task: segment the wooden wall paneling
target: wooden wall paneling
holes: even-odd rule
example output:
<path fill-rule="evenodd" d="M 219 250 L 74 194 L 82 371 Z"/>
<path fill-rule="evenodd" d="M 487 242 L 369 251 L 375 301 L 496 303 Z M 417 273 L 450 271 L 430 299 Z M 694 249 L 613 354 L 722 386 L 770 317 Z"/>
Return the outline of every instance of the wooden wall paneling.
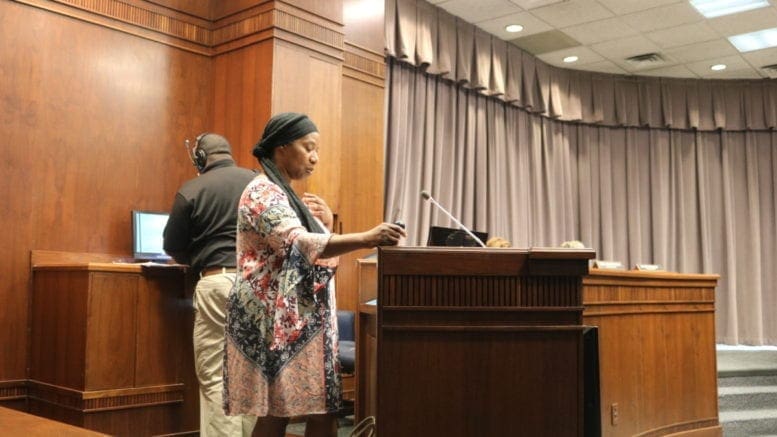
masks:
<path fill-rule="evenodd" d="M 339 62 L 335 59 L 328 59 L 307 48 L 283 41 L 276 41 L 274 50 L 272 110 L 273 114 L 289 111 L 307 113 L 318 127 L 321 137 L 319 156 L 320 160 L 315 172 L 306 180 L 292 184 L 299 194 L 308 191 L 321 196 L 335 213 L 339 213 L 339 192 L 341 152 L 341 131 L 340 116 L 342 77 Z"/>
<path fill-rule="evenodd" d="M 168 9 L 172 10 L 196 17 L 199 19 L 213 21 L 212 11 L 214 3 L 218 4 L 225 3 L 233 3 L 233 2 L 190 0 L 146 0 L 142 2 L 158 5 Z M 256 3 L 257 0 L 251 0 L 252 3 Z"/>
<path fill-rule="evenodd" d="M 343 0 L 343 20 L 345 28 L 346 40 L 348 44 L 359 47 L 380 54 L 384 52 L 385 45 L 384 41 L 385 37 L 384 23 L 385 7 L 385 0 Z"/>
<path fill-rule="evenodd" d="M 213 1 L 209 2 L 211 11 L 211 18 L 214 20 L 220 20 L 254 7 L 258 4 L 268 4 L 273 3 L 269 0 L 234 0 L 230 1 Z"/>
<path fill-rule="evenodd" d="M 384 162 L 383 145 L 383 108 L 384 88 L 343 75 L 343 147 L 341 165 L 341 204 L 339 215 L 344 233 L 368 230 L 384 220 L 383 203 L 383 166 Z M 340 308 L 356 311 L 358 293 L 356 267 L 356 261 L 371 252 L 362 250 L 342 256 L 338 274 L 338 304 Z M 390 220 L 405 219 L 401 217 L 391 217 Z"/>
<path fill-rule="evenodd" d="M 285 3 L 307 13 L 317 16 L 341 26 L 343 22 L 343 0 L 284 0 L 282 1 L 278 1 L 281 5 Z"/>
<path fill-rule="evenodd" d="M 215 88 L 214 121 L 213 130 L 224 135 L 232 143 L 234 156 L 239 165 L 248 168 L 259 168 L 258 162 L 252 154 L 253 147 L 261 136 L 265 124 L 271 114 L 272 68 L 274 52 L 272 41 L 268 40 L 244 48 L 219 55 L 214 60 L 214 80 Z"/>
<path fill-rule="evenodd" d="M 202 55 L 211 55 L 210 41 L 211 35 L 209 22 L 186 12 L 178 11 L 145 0 L 99 0 L 85 2 L 81 0 L 14 0 L 19 2 L 57 14 L 100 26 Z"/>
<path fill-rule="evenodd" d="M 209 58 L 174 48 L 57 13 L 16 2 L 0 2 L 0 101 L 0 132 L 6 140 L 0 170 L 8 182 L 0 188 L 0 196 L 7 201 L 0 215 L 0 227 L 14 230 L 8 234 L 9 241 L 0 255 L 0 274 L 5 279 L 0 287 L 0 301 L 6 309 L 0 316 L 0 381 L 26 379 L 28 296 L 30 277 L 29 250 L 38 248 L 128 254 L 130 247 L 130 209 L 168 210 L 180 182 L 195 175 L 181 145 L 185 136 L 212 125 L 212 72 Z"/>

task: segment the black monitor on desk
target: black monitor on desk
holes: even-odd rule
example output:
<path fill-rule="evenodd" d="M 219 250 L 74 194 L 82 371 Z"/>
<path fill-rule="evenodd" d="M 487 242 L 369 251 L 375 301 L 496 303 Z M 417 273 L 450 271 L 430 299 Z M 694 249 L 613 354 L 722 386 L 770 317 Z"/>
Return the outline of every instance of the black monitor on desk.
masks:
<path fill-rule="evenodd" d="M 481 244 L 475 240 L 465 231 L 460 229 L 434 226 L 430 226 L 429 235 L 427 241 L 427 246 L 467 247 L 481 247 Z M 471 232 L 484 243 L 488 240 L 488 232 L 473 231 Z"/>
<path fill-rule="evenodd" d="M 161 212 L 143 211 L 136 210 L 132 212 L 132 229 L 133 255 L 136 261 L 167 261 L 172 258 L 164 252 L 163 247 L 163 232 L 170 214 Z"/>

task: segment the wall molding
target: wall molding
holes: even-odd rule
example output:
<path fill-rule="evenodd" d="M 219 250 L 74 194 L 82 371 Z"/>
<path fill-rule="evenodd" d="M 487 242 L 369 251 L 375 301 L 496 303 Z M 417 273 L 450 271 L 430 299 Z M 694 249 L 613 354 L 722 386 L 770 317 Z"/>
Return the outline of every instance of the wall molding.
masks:
<path fill-rule="evenodd" d="M 343 56 L 343 75 L 358 80 L 380 87 L 385 87 L 386 67 L 385 59 L 382 54 L 364 48 L 346 41 Z"/>
<path fill-rule="evenodd" d="M 341 25 L 315 16 L 281 1 L 265 2 L 232 16 L 212 21 L 186 14 L 148 1 L 137 0 L 13 0 L 17 2 L 55 13 L 77 19 L 202 55 L 213 57 L 272 37 L 276 30 L 292 34 L 296 39 L 311 42 L 305 46 L 315 49 L 318 44 L 340 52 L 344 51 L 344 33 Z"/>
<path fill-rule="evenodd" d="M 7 381 L 0 381 L 0 401 L 4 401 L 22 399 L 26 399 L 28 395 L 27 384 L 27 380 L 9 380 Z"/>
<path fill-rule="evenodd" d="M 27 380 L 27 394 L 29 398 L 71 410 L 83 412 L 93 412 L 144 407 L 148 406 L 183 402 L 184 384 L 177 384 L 115 390 L 82 391 L 53 385 L 33 380 Z"/>

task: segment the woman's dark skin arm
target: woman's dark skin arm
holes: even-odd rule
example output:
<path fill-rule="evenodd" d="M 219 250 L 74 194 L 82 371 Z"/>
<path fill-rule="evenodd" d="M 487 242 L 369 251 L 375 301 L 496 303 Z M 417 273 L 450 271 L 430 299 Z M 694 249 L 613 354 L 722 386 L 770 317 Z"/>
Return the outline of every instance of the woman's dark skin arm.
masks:
<path fill-rule="evenodd" d="M 323 258 L 329 258 L 360 249 L 372 248 L 378 246 L 388 246 L 397 245 L 400 239 L 406 237 L 406 233 L 404 229 L 397 224 L 383 223 L 365 232 L 345 234 L 333 234 L 329 240 L 327 245 L 321 256 Z"/>

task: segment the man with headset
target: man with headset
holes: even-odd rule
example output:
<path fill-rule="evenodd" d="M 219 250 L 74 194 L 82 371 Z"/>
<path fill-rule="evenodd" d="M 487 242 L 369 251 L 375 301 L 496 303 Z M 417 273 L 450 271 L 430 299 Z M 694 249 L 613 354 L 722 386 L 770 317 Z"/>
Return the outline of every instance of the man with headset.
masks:
<path fill-rule="evenodd" d="M 193 297 L 195 316 L 193 339 L 196 371 L 200 386 L 200 435 L 205 437 L 250 435 L 256 418 L 227 417 L 222 410 L 222 373 L 226 300 L 236 276 L 236 227 L 238 202 L 245 187 L 256 175 L 250 170 L 237 167 L 232 157 L 230 143 L 222 136 L 211 133 L 203 133 L 196 138 L 193 150 L 187 152 L 198 172 L 198 177 L 185 182 L 176 194 L 164 233 L 164 250 L 179 263 L 189 264 L 193 273 L 199 276 Z"/>

